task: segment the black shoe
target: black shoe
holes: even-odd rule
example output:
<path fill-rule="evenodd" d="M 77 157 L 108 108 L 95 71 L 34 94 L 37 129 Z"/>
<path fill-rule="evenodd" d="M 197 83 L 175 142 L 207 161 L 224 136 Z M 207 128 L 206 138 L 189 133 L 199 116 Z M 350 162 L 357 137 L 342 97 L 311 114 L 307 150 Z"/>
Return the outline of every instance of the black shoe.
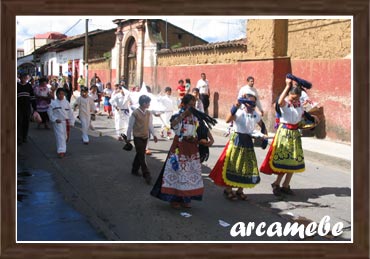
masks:
<path fill-rule="evenodd" d="M 135 171 L 131 171 L 131 174 L 135 176 L 141 176 L 141 174 L 139 172 Z"/>
<path fill-rule="evenodd" d="M 288 195 L 294 195 L 294 193 L 290 188 L 290 186 L 286 187 L 281 187 L 281 192 Z"/>
<path fill-rule="evenodd" d="M 273 189 L 273 194 L 276 196 L 281 196 L 282 194 L 282 192 L 280 186 L 273 183 L 272 185 L 271 183 L 271 185 Z"/>
<path fill-rule="evenodd" d="M 150 175 L 146 175 L 144 178 L 146 183 L 149 185 L 151 184 L 152 179 Z"/>

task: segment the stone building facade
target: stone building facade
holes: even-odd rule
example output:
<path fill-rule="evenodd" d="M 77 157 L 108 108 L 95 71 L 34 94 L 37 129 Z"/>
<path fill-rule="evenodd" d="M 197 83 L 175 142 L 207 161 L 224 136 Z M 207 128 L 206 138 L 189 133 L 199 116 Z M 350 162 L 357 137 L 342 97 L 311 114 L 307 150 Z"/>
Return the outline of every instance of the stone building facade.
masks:
<path fill-rule="evenodd" d="M 148 85 L 155 86 L 157 81 L 157 75 L 155 69 L 146 70 L 146 68 L 153 68 L 157 66 L 157 51 L 170 48 L 173 49 L 185 46 L 189 46 L 207 44 L 208 42 L 172 24 L 160 19 L 119 19 L 112 21 L 117 25 L 117 29 L 116 33 L 117 37 L 115 46 L 112 52 L 112 68 L 116 83 L 121 76 L 126 76 L 130 88 L 140 86 L 144 82 Z"/>

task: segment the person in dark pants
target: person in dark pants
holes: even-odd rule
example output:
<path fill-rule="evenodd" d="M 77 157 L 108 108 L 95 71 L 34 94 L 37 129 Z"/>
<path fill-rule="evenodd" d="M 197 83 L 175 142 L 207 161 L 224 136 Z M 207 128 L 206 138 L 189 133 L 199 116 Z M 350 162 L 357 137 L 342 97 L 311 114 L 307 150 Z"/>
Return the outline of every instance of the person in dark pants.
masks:
<path fill-rule="evenodd" d="M 151 112 L 147 110 L 149 108 L 151 99 L 147 95 L 142 95 L 139 99 L 139 106 L 132 114 L 129 119 L 129 124 L 127 132 L 127 141 L 130 142 L 132 138 L 132 132 L 133 134 L 133 138 L 136 151 L 136 155 L 134 159 L 131 172 L 133 175 L 140 176 L 139 169 L 141 168 L 144 178 L 147 184 L 151 184 L 151 176 L 148 167 L 146 163 L 145 155 L 145 151 L 150 133 L 153 135 L 154 140 L 155 144 L 157 142 L 157 138 L 154 132 L 154 129 L 152 121 L 152 116 Z"/>
<path fill-rule="evenodd" d="M 73 92 L 72 85 L 72 78 L 70 77 L 68 77 L 67 82 L 64 83 L 63 87 L 65 94 L 65 96 L 68 102 L 70 102 Z"/>
<path fill-rule="evenodd" d="M 31 84 L 27 80 L 27 74 L 20 74 L 20 82 L 17 82 L 17 139 L 18 145 L 20 145 L 27 142 L 28 132 L 31 113 L 31 104 L 34 112 L 36 109 L 36 99 Z"/>
<path fill-rule="evenodd" d="M 204 109 L 204 111 L 207 115 L 209 114 L 208 109 L 208 108 L 210 104 L 210 95 L 209 82 L 206 78 L 206 74 L 205 73 L 201 73 L 201 78 L 202 79 L 198 80 L 196 87 L 197 88 L 199 89 L 200 96 L 200 100 L 202 101 Z"/>

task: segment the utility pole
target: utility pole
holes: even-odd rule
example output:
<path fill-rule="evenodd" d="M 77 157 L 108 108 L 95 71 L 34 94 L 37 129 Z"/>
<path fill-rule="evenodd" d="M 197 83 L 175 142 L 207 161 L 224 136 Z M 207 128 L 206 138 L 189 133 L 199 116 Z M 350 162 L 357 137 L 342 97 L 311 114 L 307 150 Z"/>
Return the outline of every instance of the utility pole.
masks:
<path fill-rule="evenodd" d="M 36 55 L 35 53 L 36 47 L 35 35 L 33 38 L 33 46 L 34 44 L 33 49 L 33 57 L 35 70 L 34 71 L 34 75 L 36 78 L 37 72 L 37 68 Z"/>
<path fill-rule="evenodd" d="M 88 72 L 88 19 L 86 19 L 85 28 L 85 42 L 84 53 L 85 69 L 85 81 L 86 87 L 89 87 Z"/>

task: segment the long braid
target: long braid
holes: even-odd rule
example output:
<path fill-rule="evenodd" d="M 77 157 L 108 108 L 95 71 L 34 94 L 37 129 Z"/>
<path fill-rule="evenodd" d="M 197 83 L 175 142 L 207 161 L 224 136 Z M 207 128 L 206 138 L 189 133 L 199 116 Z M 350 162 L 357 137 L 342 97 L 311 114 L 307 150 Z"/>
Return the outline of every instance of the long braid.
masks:
<path fill-rule="evenodd" d="M 217 124 L 217 120 L 202 112 L 192 107 L 189 108 L 192 114 L 197 117 L 199 121 L 203 121 L 206 125 L 207 123 L 208 128 L 212 129 L 212 126 L 215 126 Z"/>

